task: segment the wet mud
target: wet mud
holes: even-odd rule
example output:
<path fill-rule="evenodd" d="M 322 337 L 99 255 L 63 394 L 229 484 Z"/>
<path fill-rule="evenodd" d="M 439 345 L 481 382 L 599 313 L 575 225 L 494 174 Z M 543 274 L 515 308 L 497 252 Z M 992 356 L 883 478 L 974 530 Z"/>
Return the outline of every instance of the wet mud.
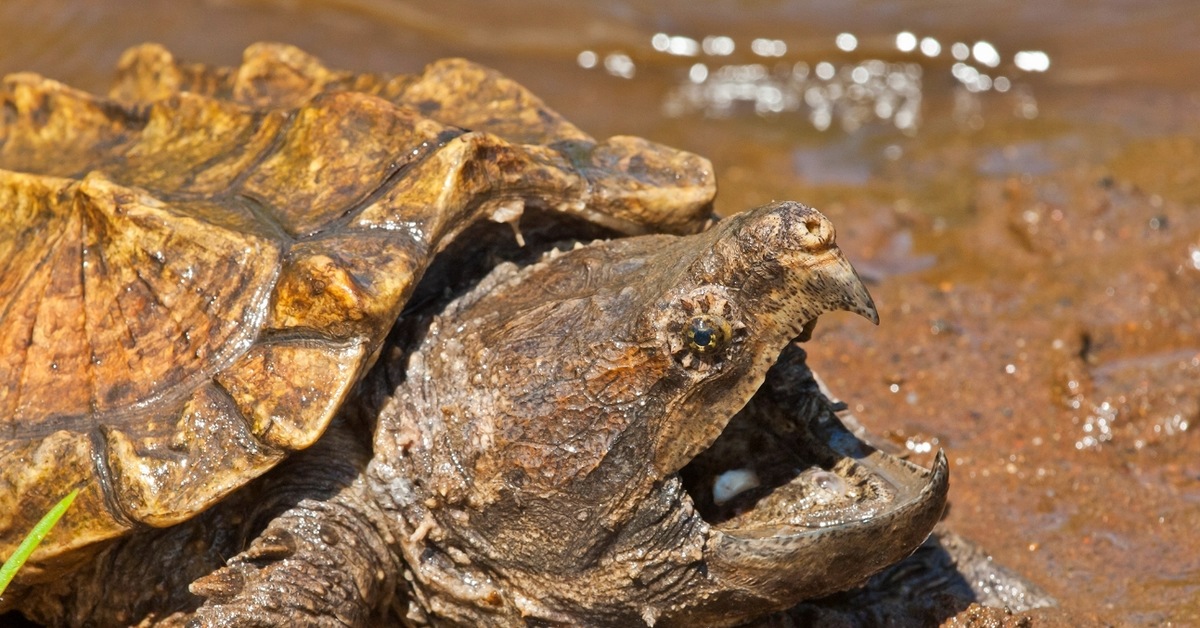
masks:
<path fill-rule="evenodd" d="M 878 329 L 851 317 L 825 316 L 809 348 L 810 361 L 873 433 L 926 464 L 940 447 L 949 455 L 953 483 L 945 525 L 982 546 L 997 562 L 1023 574 L 1060 601 L 1061 610 L 1017 615 L 972 606 L 948 625 L 1195 625 L 1200 619 L 1200 376 L 1200 75 L 1193 4 L 1183 0 L 1135 6 L 1117 2 L 970 3 L 970 7 L 931 2 L 817 3 L 803 9 L 784 2 L 637 3 L 451 2 L 440 5 L 364 0 L 279 2 L 56 2 L 0 4 L 0 74 L 29 69 L 90 90 L 103 90 L 122 49 L 145 40 L 160 41 L 184 58 L 232 64 L 247 43 L 269 38 L 303 46 L 335 67 L 410 73 L 436 57 L 460 55 L 494 66 L 525 84 L 572 121 L 594 135 L 638 134 L 712 157 L 720 188 L 717 210 L 727 214 L 778 199 L 798 199 L 827 212 L 839 229 L 839 241 L 870 284 L 883 321 Z"/>
<path fill-rule="evenodd" d="M 841 321 L 826 326 L 813 360 L 833 388 L 848 398 L 867 423 L 921 460 L 940 447 L 949 451 L 953 478 L 948 525 L 989 549 L 995 559 L 1030 577 L 1072 610 L 1120 624 L 1192 623 L 1200 617 L 1196 604 L 1200 553 L 1190 535 L 1197 519 L 1198 444 L 1193 433 L 1200 415 L 1197 385 L 1200 380 L 1200 270 L 1195 262 L 1200 226 L 1194 206 L 1150 192 L 1132 181 L 1137 176 L 1108 162 L 1036 177 L 1016 176 L 982 180 L 974 185 L 971 217 L 951 226 L 897 216 L 893 220 L 919 242 L 897 262 L 934 251 L 937 260 L 925 271 L 887 276 L 887 257 L 879 260 L 880 282 L 873 288 L 883 322 L 879 331 Z M 895 253 L 885 245 L 878 256 Z"/>

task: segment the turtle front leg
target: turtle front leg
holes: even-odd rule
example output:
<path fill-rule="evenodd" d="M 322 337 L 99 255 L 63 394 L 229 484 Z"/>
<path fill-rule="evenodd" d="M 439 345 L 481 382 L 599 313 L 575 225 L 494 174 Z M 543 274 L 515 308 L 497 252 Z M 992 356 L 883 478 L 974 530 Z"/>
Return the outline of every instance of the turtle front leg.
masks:
<path fill-rule="evenodd" d="M 327 501 L 304 499 L 272 520 L 246 550 L 230 559 L 224 567 L 192 583 L 190 592 L 206 599 L 191 618 L 190 626 L 277 626 L 281 625 L 350 626 L 378 625 L 390 607 L 398 565 L 388 552 L 386 542 L 365 511 L 357 486 L 351 485 Z"/>
<path fill-rule="evenodd" d="M 353 455 L 346 451 L 361 449 L 349 432 L 327 434 L 318 445 L 295 456 L 274 472 L 262 490 L 262 498 L 278 504 L 279 492 L 290 493 L 294 504 L 273 517 L 244 550 L 227 561 L 225 566 L 191 583 L 190 592 L 205 599 L 188 620 L 188 626 L 276 626 L 280 625 L 353 626 L 380 625 L 391 607 L 399 568 L 398 559 L 389 552 L 383 516 L 368 495 L 360 475 L 365 454 Z"/>

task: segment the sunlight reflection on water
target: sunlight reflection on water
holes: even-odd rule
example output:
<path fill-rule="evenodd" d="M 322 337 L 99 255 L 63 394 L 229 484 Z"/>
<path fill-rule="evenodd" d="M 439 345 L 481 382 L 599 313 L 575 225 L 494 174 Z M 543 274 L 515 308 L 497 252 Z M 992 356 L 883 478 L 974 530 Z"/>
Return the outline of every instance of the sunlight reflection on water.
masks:
<path fill-rule="evenodd" d="M 838 54 L 846 58 L 814 59 L 790 54 L 787 41 L 756 37 L 747 46 L 726 35 L 690 36 L 657 32 L 650 39 L 651 48 L 661 56 L 652 61 L 676 70 L 677 81 L 663 98 L 662 111 L 668 118 L 696 114 L 718 118 L 750 113 L 762 116 L 797 114 L 805 116 L 813 128 L 823 131 L 836 127 L 851 133 L 871 123 L 884 123 L 912 136 L 922 125 L 923 77 L 948 75 L 954 79 L 953 118 L 965 128 L 980 127 L 981 95 L 1015 93 L 1014 116 L 1027 120 L 1038 116 L 1038 107 L 1030 86 L 1024 80 L 1025 74 L 1047 72 L 1051 61 L 1047 52 L 1026 49 L 1014 53 L 1009 63 L 998 48 L 989 41 L 953 42 L 946 47 L 936 37 L 903 31 L 894 35 L 894 48 L 872 50 L 861 48 L 858 36 L 848 32 L 838 33 L 833 42 Z M 623 51 L 603 52 L 589 49 L 579 52 L 577 62 L 582 69 L 602 69 L 616 78 L 633 79 L 636 73 L 635 59 Z M 947 47 L 951 61 L 940 59 Z"/>

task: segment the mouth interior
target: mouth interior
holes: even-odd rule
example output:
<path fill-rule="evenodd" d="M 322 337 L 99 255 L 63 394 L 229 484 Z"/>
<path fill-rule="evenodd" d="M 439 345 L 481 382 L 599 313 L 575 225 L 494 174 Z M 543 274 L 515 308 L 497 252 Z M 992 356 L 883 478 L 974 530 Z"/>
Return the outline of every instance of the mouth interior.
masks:
<path fill-rule="evenodd" d="M 805 352 L 794 341 L 785 349 L 750 402 L 732 418 L 718 439 L 679 472 L 685 487 L 701 517 L 714 527 L 743 536 L 772 536 L 802 529 L 824 528 L 864 520 L 907 502 L 905 490 L 877 471 L 867 458 L 886 455 L 866 445 L 844 428 L 804 362 Z"/>

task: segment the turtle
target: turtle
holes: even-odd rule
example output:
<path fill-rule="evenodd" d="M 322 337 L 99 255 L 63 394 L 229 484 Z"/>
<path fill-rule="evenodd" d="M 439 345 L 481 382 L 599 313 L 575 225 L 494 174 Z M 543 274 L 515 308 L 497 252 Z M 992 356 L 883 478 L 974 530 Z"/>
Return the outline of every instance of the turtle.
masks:
<path fill-rule="evenodd" d="M 331 71 L 294 46 L 263 44 L 248 47 L 237 69 L 179 63 L 162 46 L 144 45 L 123 54 L 110 97 L 97 97 L 29 73 L 5 77 L 0 132 L 0 291 L 0 383 L 0 554 L 9 555 L 33 517 L 73 487 L 81 490 L 71 516 L 37 553 L 26 575 L 34 582 L 85 549 L 143 526 L 167 526 L 188 519 L 318 438 L 349 391 L 371 364 L 388 331 L 434 257 L 474 223 L 497 220 L 532 232 L 561 220 L 592 224 L 602 232 L 695 231 L 707 221 L 715 188 L 708 160 L 629 136 L 594 141 L 509 78 L 467 61 L 451 59 L 432 64 L 419 76 L 382 76 Z"/>
<path fill-rule="evenodd" d="M 942 513 L 949 479 L 943 455 L 929 471 L 870 448 L 843 429 L 795 343 L 808 340 L 818 315 L 841 308 L 878 321 L 870 295 L 836 245 L 830 221 L 802 203 L 774 203 L 714 222 L 712 167 L 701 157 L 628 136 L 596 142 L 508 78 L 463 60 L 435 61 L 420 76 L 338 73 L 290 45 L 250 46 L 237 69 L 179 63 L 162 47 L 145 45 L 124 54 L 109 97 L 96 97 L 28 73 L 5 78 L 0 146 L 1 338 L 9 361 L 0 371 L 0 553 L 7 554 L 36 517 L 71 488 L 81 489 L 76 504 L 0 604 L 47 624 L 276 625 L 295 620 L 318 625 L 695 625 L 730 625 L 856 584 L 919 546 Z"/>

